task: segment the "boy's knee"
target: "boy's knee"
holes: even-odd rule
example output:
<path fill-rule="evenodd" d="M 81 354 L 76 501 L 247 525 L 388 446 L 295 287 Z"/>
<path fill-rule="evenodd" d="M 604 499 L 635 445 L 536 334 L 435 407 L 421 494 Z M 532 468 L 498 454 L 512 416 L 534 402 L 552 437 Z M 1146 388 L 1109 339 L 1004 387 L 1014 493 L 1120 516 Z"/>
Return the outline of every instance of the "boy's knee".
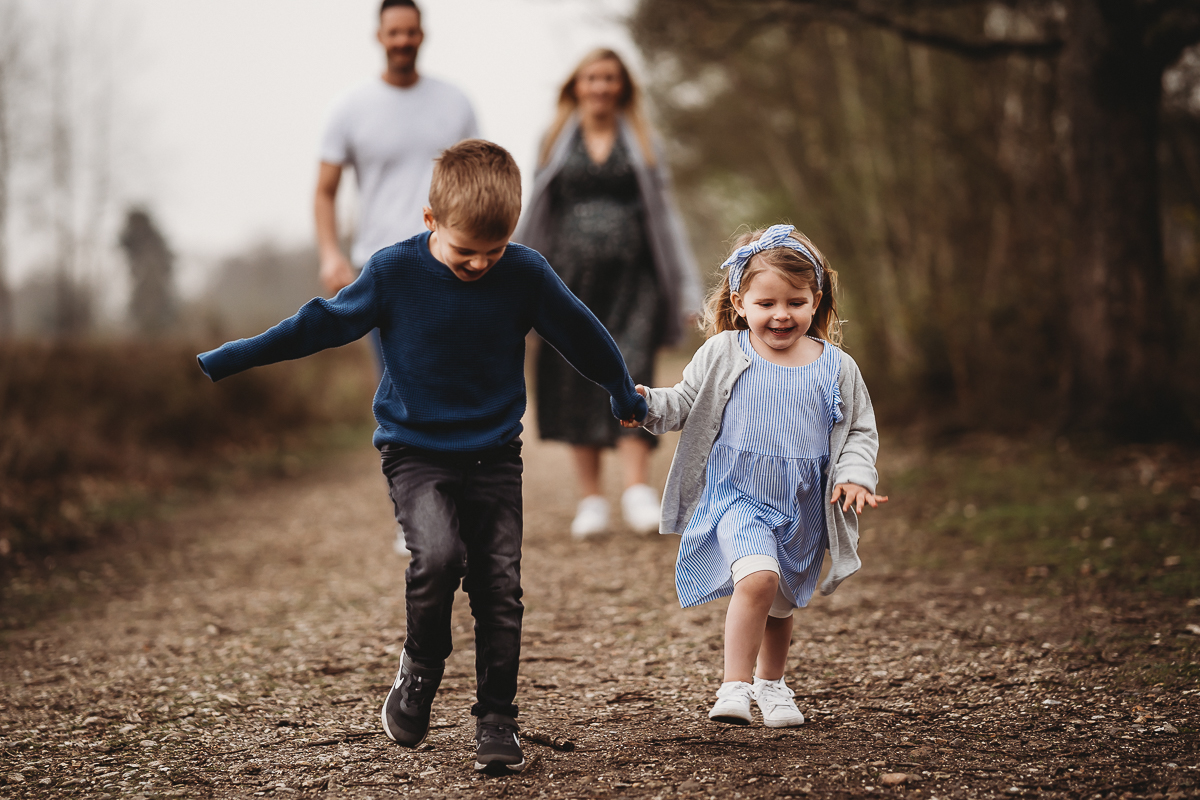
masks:
<path fill-rule="evenodd" d="M 507 610 L 521 607 L 522 591 L 519 572 L 512 570 L 497 570 L 485 576 L 469 574 L 463 582 L 463 588 L 467 593 L 473 608 L 487 609 L 492 608 Z"/>
<path fill-rule="evenodd" d="M 409 536 L 406 528 L 411 558 L 407 575 L 410 588 L 414 585 L 441 585 L 457 587 L 460 581 L 467 573 L 466 551 L 456 536 L 448 535 L 422 536 Z"/>
<path fill-rule="evenodd" d="M 449 532 L 439 535 L 423 537 L 417 544 L 421 550 L 414 549 L 414 555 L 419 552 L 422 560 L 440 570 L 460 570 L 465 572 L 467 561 L 467 551 L 457 537 Z"/>

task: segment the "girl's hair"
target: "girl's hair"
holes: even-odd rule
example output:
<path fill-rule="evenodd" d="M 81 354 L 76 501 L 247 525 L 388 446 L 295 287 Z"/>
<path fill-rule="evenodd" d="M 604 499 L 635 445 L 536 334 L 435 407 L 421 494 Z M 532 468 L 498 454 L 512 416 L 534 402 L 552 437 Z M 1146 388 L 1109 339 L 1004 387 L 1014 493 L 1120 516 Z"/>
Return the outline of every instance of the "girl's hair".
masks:
<path fill-rule="evenodd" d="M 639 88 L 621 57 L 613 50 L 606 48 L 597 48 L 585 55 L 560 89 L 555 116 L 542 143 L 539 158 L 539 166 L 545 166 L 548 162 L 555 143 L 569 119 L 578 109 L 579 102 L 575 92 L 575 84 L 581 72 L 586 68 L 600 61 L 611 60 L 617 64 L 625 87 L 618 98 L 618 108 L 631 126 L 640 145 L 645 162 L 652 167 L 656 162 L 649 130 L 642 111 Z"/>
<path fill-rule="evenodd" d="M 841 324 L 838 317 L 835 296 L 838 285 L 837 272 L 830 268 L 825 257 L 806 236 L 798 231 L 792 231 L 790 236 L 804 245 L 819 261 L 824 276 L 819 286 L 813 264 L 803 253 L 785 246 L 765 250 L 753 256 L 746 265 L 740 279 L 739 293 L 743 295 L 755 277 L 768 269 L 773 269 L 797 288 L 808 287 L 813 293 L 822 292 L 822 296 L 813 318 L 808 334 L 827 341 L 837 346 L 842 344 Z M 701 324 L 707 336 L 711 336 L 726 330 L 744 330 L 748 328 L 746 320 L 737 313 L 732 303 L 729 276 L 731 269 L 725 269 L 720 281 L 708 295 Z M 763 228 L 742 234 L 734 242 L 730 253 L 759 239 L 767 229 Z"/>

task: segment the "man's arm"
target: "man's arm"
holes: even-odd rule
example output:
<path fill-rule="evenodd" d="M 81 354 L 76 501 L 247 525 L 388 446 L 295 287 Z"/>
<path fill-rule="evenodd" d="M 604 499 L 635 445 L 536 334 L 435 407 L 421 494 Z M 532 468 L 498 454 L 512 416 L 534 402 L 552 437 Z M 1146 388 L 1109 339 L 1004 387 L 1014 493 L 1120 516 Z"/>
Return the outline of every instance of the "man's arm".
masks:
<path fill-rule="evenodd" d="M 322 161 L 320 165 L 314 201 L 314 212 L 320 268 L 319 277 L 328 294 L 332 295 L 353 282 L 356 276 L 349 262 L 341 251 L 338 236 L 336 202 L 343 166 Z"/>

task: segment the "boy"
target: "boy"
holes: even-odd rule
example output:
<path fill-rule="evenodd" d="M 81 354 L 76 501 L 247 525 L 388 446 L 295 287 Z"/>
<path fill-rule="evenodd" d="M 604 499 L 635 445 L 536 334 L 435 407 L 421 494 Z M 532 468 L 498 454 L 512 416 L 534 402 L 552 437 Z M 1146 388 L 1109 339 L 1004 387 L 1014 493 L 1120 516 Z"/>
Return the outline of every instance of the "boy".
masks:
<path fill-rule="evenodd" d="M 424 221 L 429 231 L 379 251 L 369 260 L 360 276 L 331 300 L 311 299 L 297 314 L 256 337 L 233 342 L 198 356 L 201 367 L 213 381 L 255 366 L 303 356 L 355 340 L 379 327 L 385 369 L 373 403 L 378 426 L 374 435 L 396 513 L 413 555 L 405 575 L 407 634 L 398 673 L 380 714 L 386 735 L 401 745 L 417 747 L 427 735 L 432 703 L 451 649 L 450 615 L 453 597 L 461 579 L 475 617 L 477 690 L 476 770 L 496 774 L 521 771 L 525 764 L 518 737 L 516 694 L 522 613 L 520 574 L 522 527 L 520 419 L 525 409 L 524 341 L 531 327 L 582 373 L 611 392 L 613 411 L 620 419 L 644 418 L 646 410 L 611 336 L 535 251 L 509 242 L 520 212 L 521 188 L 519 170 L 507 150 L 476 138 L 445 149 L 435 165 Z"/>

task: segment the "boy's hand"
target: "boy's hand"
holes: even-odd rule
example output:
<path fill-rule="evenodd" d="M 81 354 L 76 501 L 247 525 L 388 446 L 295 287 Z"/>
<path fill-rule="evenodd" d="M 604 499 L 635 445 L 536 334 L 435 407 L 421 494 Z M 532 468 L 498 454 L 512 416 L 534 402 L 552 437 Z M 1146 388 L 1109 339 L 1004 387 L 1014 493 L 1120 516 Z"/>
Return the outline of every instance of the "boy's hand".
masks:
<path fill-rule="evenodd" d="M 865 505 L 869 505 L 874 509 L 878 504 L 888 502 L 888 497 L 872 493 L 860 485 L 849 483 L 836 484 L 832 493 L 831 504 L 837 504 L 840 496 L 844 495 L 843 511 L 848 511 L 852 505 L 856 507 L 856 513 L 861 514 Z"/>
<path fill-rule="evenodd" d="M 627 420 L 620 420 L 620 426 L 627 428 L 636 428 L 641 427 L 643 423 L 631 418 Z M 638 394 L 644 398 L 648 398 L 648 390 L 642 385 L 636 385 L 635 388 Z"/>

